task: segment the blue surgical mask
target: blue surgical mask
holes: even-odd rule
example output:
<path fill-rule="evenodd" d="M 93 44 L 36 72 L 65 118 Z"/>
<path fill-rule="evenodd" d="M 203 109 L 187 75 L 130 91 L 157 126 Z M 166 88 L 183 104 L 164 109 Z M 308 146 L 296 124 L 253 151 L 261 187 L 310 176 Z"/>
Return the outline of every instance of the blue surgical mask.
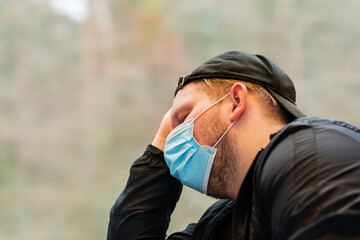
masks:
<path fill-rule="evenodd" d="M 164 150 L 164 154 L 165 160 L 170 170 L 171 175 L 180 181 L 185 185 L 207 195 L 207 190 L 209 178 L 214 159 L 217 151 L 216 146 L 222 139 L 236 121 L 233 122 L 216 143 L 212 146 L 200 145 L 193 136 L 194 126 L 195 120 L 201 116 L 206 111 L 229 95 L 229 93 L 212 104 L 204 110 L 196 117 L 188 120 L 178 126 L 171 131 L 167 138 Z"/>

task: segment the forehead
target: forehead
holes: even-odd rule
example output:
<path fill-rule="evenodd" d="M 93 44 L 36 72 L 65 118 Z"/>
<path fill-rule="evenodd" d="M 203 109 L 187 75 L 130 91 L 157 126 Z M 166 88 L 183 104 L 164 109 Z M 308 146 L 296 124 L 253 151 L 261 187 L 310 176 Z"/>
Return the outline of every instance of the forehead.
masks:
<path fill-rule="evenodd" d="M 176 117 L 183 112 L 188 111 L 192 111 L 197 109 L 204 105 L 208 105 L 210 101 L 210 95 L 204 82 L 192 82 L 183 87 L 177 94 L 174 99 L 173 102 L 172 118 Z"/>
<path fill-rule="evenodd" d="M 183 104 L 189 103 L 192 102 L 200 102 L 209 100 L 209 94 L 205 85 L 205 83 L 201 82 L 192 82 L 183 87 L 176 95 L 173 101 L 173 109 Z"/>

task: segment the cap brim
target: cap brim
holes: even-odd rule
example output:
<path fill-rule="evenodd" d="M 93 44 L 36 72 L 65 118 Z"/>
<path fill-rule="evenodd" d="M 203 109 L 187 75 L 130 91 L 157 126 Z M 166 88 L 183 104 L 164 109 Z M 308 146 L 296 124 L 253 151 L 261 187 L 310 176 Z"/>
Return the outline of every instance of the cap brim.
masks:
<path fill-rule="evenodd" d="M 297 118 L 306 117 L 306 115 L 293 103 L 284 97 L 277 93 L 271 89 L 268 89 L 268 90 L 271 94 L 284 109 L 285 110 L 296 119 Z"/>

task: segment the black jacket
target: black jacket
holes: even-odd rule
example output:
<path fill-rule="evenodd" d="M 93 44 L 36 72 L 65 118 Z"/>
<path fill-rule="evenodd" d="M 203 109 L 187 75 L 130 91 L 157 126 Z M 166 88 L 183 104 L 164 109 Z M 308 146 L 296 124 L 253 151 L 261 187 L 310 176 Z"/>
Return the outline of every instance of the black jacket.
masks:
<path fill-rule="evenodd" d="M 219 200 L 204 213 L 198 223 L 189 225 L 184 231 L 171 234 L 167 239 L 216 239 L 216 235 L 226 222 L 232 219 L 232 239 L 360 239 L 360 130 L 352 126 L 342 122 L 317 118 L 301 118 L 287 125 L 280 131 L 271 137 L 271 141 L 265 149 L 259 151 L 242 184 L 236 201 L 228 200 Z M 181 193 L 182 185 L 170 175 L 161 151 L 149 144 L 143 156 L 136 160 L 131 168 L 129 179 L 126 186 L 111 210 L 108 232 L 108 239 L 165 239 L 170 216 Z"/>

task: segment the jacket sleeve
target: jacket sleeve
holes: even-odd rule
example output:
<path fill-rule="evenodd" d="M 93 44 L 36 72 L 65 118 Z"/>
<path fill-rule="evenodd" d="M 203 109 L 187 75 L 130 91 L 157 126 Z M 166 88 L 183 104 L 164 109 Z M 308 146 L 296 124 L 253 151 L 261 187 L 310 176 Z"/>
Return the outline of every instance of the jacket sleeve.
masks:
<path fill-rule="evenodd" d="M 262 169 L 257 198 L 261 203 L 254 203 L 262 207 L 264 213 L 256 213 L 262 229 L 266 230 L 268 235 L 273 239 L 359 239 L 360 233 L 360 183 L 359 179 L 360 173 L 360 136 L 346 129 L 339 129 L 332 126 L 327 128 L 322 125 L 315 125 L 289 134 L 284 141 L 280 141 L 269 155 Z M 269 226 L 264 222 L 271 222 Z"/>
<path fill-rule="evenodd" d="M 151 145 L 149 145 L 143 155 L 134 162 L 130 170 L 130 175 L 125 188 L 119 196 L 111 210 L 107 239 L 110 240 L 115 240 L 152 239 L 165 239 L 170 217 L 180 196 L 182 189 L 181 183 L 170 175 L 169 170 L 165 162 L 162 151 Z M 172 239 L 177 239 L 175 233 Z M 190 234 L 186 232 L 182 234 Z"/>

